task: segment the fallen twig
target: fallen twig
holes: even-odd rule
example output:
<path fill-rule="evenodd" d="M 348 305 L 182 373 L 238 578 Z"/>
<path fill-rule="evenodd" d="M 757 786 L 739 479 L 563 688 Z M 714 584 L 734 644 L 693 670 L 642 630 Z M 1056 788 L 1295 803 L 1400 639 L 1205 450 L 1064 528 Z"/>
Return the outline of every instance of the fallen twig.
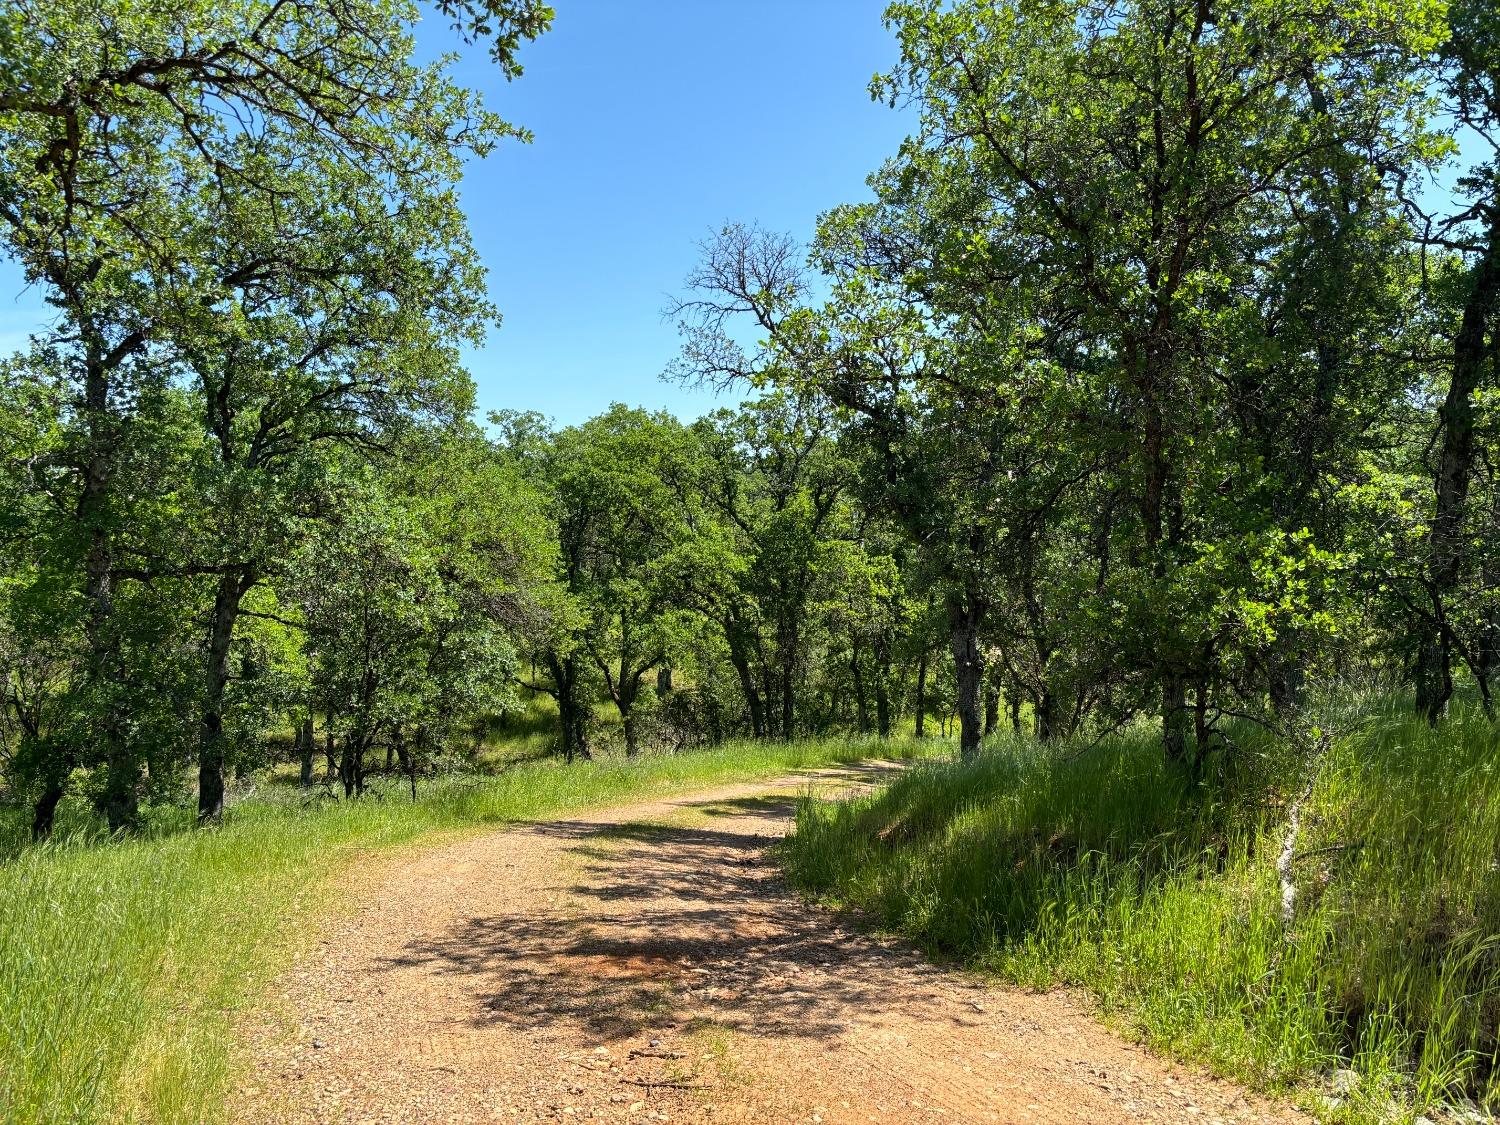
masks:
<path fill-rule="evenodd" d="M 686 1057 L 685 1053 L 664 1050 L 646 1049 L 635 1048 L 630 1050 L 628 1057 L 633 1059 L 642 1057 L 664 1059 L 681 1059 Z"/>
<path fill-rule="evenodd" d="M 684 1090 L 703 1090 L 715 1088 L 710 1084 L 702 1083 L 695 1083 L 685 1080 L 659 1079 L 638 1079 L 622 1077 L 620 1082 L 646 1088 L 666 1088 Z"/>

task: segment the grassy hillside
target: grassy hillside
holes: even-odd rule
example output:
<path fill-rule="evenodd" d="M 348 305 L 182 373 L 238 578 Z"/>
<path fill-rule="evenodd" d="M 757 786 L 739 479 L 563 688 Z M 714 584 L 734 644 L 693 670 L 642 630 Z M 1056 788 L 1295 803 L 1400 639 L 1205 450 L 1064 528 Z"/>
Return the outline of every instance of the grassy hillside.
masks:
<path fill-rule="evenodd" d="M 504 823 L 594 804 L 881 755 L 901 757 L 940 750 L 941 744 L 829 741 L 733 745 L 705 753 L 563 767 L 550 762 L 519 766 L 493 777 L 449 781 L 430 787 L 413 803 L 397 788 L 363 802 L 302 803 L 256 797 L 237 805 L 218 831 L 171 831 L 182 817 L 163 811 L 153 837 L 100 844 L 75 817 L 73 843 L 17 850 L 0 868 L 0 1118 L 8 1123 L 99 1121 L 197 1122 L 214 1119 L 232 1072 L 232 1017 L 297 948 L 316 914 L 337 903 L 339 878 L 374 850 L 412 841 L 430 833 Z"/>
<path fill-rule="evenodd" d="M 1027 986 L 1075 985 L 1093 992 L 1104 1011 L 1154 1044 L 1271 1088 L 1295 1087 L 1329 1121 L 1405 1119 L 1444 1099 L 1500 1103 L 1496 1032 L 1500 1013 L 1500 758 L 1495 731 L 1478 715 L 1460 715 L 1436 733 L 1386 703 L 1367 709 L 1331 747 L 1318 770 L 1292 863 L 1297 891 L 1295 921 L 1283 926 L 1277 860 L 1285 833 L 1287 804 L 1305 785 L 1305 773 L 1264 739 L 1241 738 L 1241 751 L 1199 786 L 1166 767 L 1150 733 L 1124 734 L 1087 750 L 1083 744 L 1044 749 L 1027 740 L 1000 741 L 976 765 L 932 765 L 905 776 L 879 795 L 844 805 L 805 803 L 786 856 L 794 881 L 818 896 L 875 911 L 891 927 L 943 952 Z"/>

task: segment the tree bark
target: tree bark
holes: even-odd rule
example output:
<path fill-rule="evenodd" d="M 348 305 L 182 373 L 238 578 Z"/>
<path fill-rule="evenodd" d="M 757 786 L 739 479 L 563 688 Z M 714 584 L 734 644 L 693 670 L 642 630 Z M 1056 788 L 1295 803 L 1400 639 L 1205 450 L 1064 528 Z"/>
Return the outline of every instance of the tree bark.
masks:
<path fill-rule="evenodd" d="M 580 678 L 577 659 L 573 657 L 561 657 L 549 652 L 546 659 L 556 690 L 556 699 L 558 704 L 561 741 L 565 759 L 570 764 L 576 759 L 591 760 L 591 754 L 588 742 L 589 717 L 587 701 L 579 698 Z"/>
<path fill-rule="evenodd" d="M 869 734 L 871 729 L 870 715 L 863 668 L 860 658 L 860 650 L 857 643 L 851 646 L 850 668 L 856 715 L 856 724 L 860 734 Z"/>
<path fill-rule="evenodd" d="M 634 709 L 639 697 L 642 679 L 650 665 L 634 668 L 629 667 L 626 658 L 621 658 L 618 681 L 612 691 L 613 700 L 620 715 L 627 758 L 636 758 L 639 752 L 639 740 L 638 725 Z"/>
<path fill-rule="evenodd" d="M 32 840 L 39 842 L 50 837 L 54 825 L 56 810 L 65 792 L 65 787 L 62 781 L 50 779 L 35 803 L 31 828 Z"/>
<path fill-rule="evenodd" d="M 1204 763 L 1211 735 L 1208 723 L 1208 709 L 1210 693 L 1208 676 L 1200 676 L 1194 687 L 1194 707 L 1193 711 L 1194 735 L 1193 768 L 1196 776 Z"/>
<path fill-rule="evenodd" d="M 620 714 L 627 758 L 636 758 L 639 752 L 639 740 L 638 725 L 634 709 L 639 694 L 640 684 L 639 676 L 634 673 L 627 673 L 622 679 L 617 692 L 616 704 Z"/>
<path fill-rule="evenodd" d="M 125 736 L 126 723 L 120 699 L 124 676 L 114 614 L 114 577 L 113 538 L 105 522 L 107 474 L 92 462 L 85 469 L 85 493 L 80 505 L 80 519 L 89 529 L 90 541 L 85 560 L 85 599 L 88 607 L 85 631 L 90 650 L 89 677 L 95 698 L 101 701 L 96 729 L 104 764 L 104 784 L 98 801 L 111 831 L 131 830 L 136 826 L 139 814 L 140 767 Z"/>
<path fill-rule="evenodd" d="M 304 789 L 310 788 L 313 783 L 314 734 L 312 719 L 308 715 L 298 726 L 296 737 L 296 745 L 300 761 L 300 773 L 299 778 L 300 786 Z"/>
<path fill-rule="evenodd" d="M 874 687 L 877 736 L 883 739 L 891 736 L 892 712 L 890 693 L 891 671 L 891 658 L 889 636 L 883 629 L 873 645 L 875 660 L 875 680 Z"/>
<path fill-rule="evenodd" d="M 918 664 L 914 703 L 915 711 L 915 719 L 914 732 L 916 738 L 920 739 L 925 737 L 925 725 L 927 705 L 926 696 L 926 687 L 929 653 L 925 648 L 920 656 Z"/>
<path fill-rule="evenodd" d="M 749 712 L 753 738 L 762 739 L 768 736 L 763 702 L 755 682 L 748 658 L 731 630 L 726 627 L 726 635 L 731 663 L 736 671 Z"/>
<path fill-rule="evenodd" d="M 111 831 L 131 830 L 138 824 L 141 766 L 126 734 L 128 728 L 122 695 L 125 685 L 125 671 L 115 610 L 115 545 L 110 507 L 115 459 L 119 438 L 110 407 L 112 373 L 128 352 L 123 345 L 109 350 L 98 336 L 90 317 L 80 308 L 86 347 L 83 418 L 86 434 L 82 468 L 83 486 L 76 508 L 77 521 L 88 542 L 84 561 L 85 635 L 89 650 L 86 676 L 99 707 L 94 729 L 104 763 L 104 783 L 98 801 Z"/>
<path fill-rule="evenodd" d="M 1435 508 L 1429 535 L 1428 587 L 1432 603 L 1432 619 L 1424 619 L 1421 626 L 1416 687 L 1417 711 L 1433 725 L 1444 716 L 1453 691 L 1450 645 L 1439 623 L 1446 617 L 1446 601 L 1457 587 L 1464 556 L 1464 514 L 1473 471 L 1475 426 L 1474 396 L 1481 383 L 1486 364 L 1486 333 L 1500 306 L 1500 207 L 1490 217 L 1485 255 L 1473 268 L 1473 279 L 1455 340 L 1450 386 L 1439 414 L 1442 436 L 1434 482 Z"/>
<path fill-rule="evenodd" d="M 1174 762 L 1182 760 L 1186 756 L 1187 748 L 1188 714 L 1185 679 L 1180 674 L 1169 671 L 1163 675 L 1161 691 L 1161 711 L 1164 753 L 1168 761 Z"/>
<path fill-rule="evenodd" d="M 960 756 L 969 761 L 979 754 L 982 742 L 982 685 L 984 665 L 979 643 L 979 634 L 983 613 L 983 605 L 971 589 L 965 594 L 953 593 L 948 600 L 951 650 L 954 658 L 957 688 L 955 706 L 960 725 Z"/>
<path fill-rule="evenodd" d="M 204 706 L 200 722 L 198 820 L 199 825 L 219 821 L 222 817 L 225 789 L 224 697 L 230 676 L 229 659 L 234 631 L 244 596 L 258 579 L 251 568 L 220 575 L 211 614 L 208 643 Z"/>
<path fill-rule="evenodd" d="M 1001 695 L 998 683 L 992 681 L 986 685 L 984 699 L 984 713 L 983 736 L 988 737 L 998 729 L 999 722 Z"/>
<path fill-rule="evenodd" d="M 330 710 L 326 715 L 325 742 L 324 750 L 325 758 L 325 783 L 331 784 L 337 776 L 336 740 L 334 730 L 334 713 Z"/>
<path fill-rule="evenodd" d="M 801 647 L 799 624 L 795 618 L 783 616 L 776 629 L 777 691 L 779 698 L 779 728 L 776 732 L 783 741 L 790 741 L 795 735 L 796 694 L 796 676 Z"/>
<path fill-rule="evenodd" d="M 565 760 L 570 763 L 576 760 L 591 760 L 591 752 L 588 741 L 588 717 L 585 705 L 570 694 L 564 702 L 560 702 L 560 720 Z"/>
<path fill-rule="evenodd" d="M 416 759 L 414 754 L 408 749 L 403 731 L 398 726 L 392 733 L 392 744 L 401 772 L 409 779 L 411 800 L 416 801 Z M 420 728 L 417 741 L 419 745 L 424 740 Z"/>
<path fill-rule="evenodd" d="M 1045 683 L 1033 701 L 1035 737 L 1042 742 L 1049 742 L 1059 734 L 1056 700 L 1050 686 Z"/>
<path fill-rule="evenodd" d="M 356 759 L 363 756 L 362 750 L 356 752 L 356 739 L 351 736 L 345 738 L 339 769 L 339 776 L 343 786 L 346 799 L 354 797 L 357 790 L 362 792 L 362 780 Z"/>

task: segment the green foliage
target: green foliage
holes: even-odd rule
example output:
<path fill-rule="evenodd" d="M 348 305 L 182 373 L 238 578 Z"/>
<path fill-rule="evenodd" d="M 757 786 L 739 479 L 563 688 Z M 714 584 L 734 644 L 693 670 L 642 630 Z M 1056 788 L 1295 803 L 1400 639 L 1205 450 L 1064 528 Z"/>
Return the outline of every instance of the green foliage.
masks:
<path fill-rule="evenodd" d="M 472 384 L 455 357 L 492 316 L 454 188 L 465 160 L 516 132 L 450 78 L 451 57 L 419 63 L 411 31 L 420 11 L 410 3 L 189 3 L 12 5 L 0 20 L 0 242 L 58 316 L 7 369 L 5 468 L 37 551 L 7 560 L 34 608 L 27 627 L 74 661 L 48 688 L 76 726 L 23 735 L 22 786 L 39 800 L 38 832 L 72 769 L 85 767 L 116 828 L 136 825 L 141 800 L 161 792 L 196 739 L 200 814 L 210 820 L 222 811 L 225 771 L 260 734 L 296 676 L 250 674 L 277 643 L 247 635 L 239 619 L 326 512 L 351 459 L 381 457 L 413 426 L 451 425 L 472 407 Z M 515 49 L 548 26 L 552 10 L 532 0 L 465 0 L 438 6 L 466 39 L 484 38 L 505 75 L 518 74 Z M 19 648 L 37 647 L 10 628 Z"/>
<path fill-rule="evenodd" d="M 424 435 L 405 451 L 405 471 L 385 477 L 346 475 L 339 509 L 293 561 L 286 597 L 300 611 L 311 675 L 306 706 L 331 718 L 351 769 L 344 781 L 363 789 L 363 754 L 377 741 L 393 742 L 427 759 L 462 737 L 462 724 L 476 715 L 503 710 L 511 704 L 518 659 L 514 638 L 540 611 L 534 593 L 545 584 L 552 564 L 542 499 L 473 432 Z"/>
<path fill-rule="evenodd" d="M 805 811 L 791 860 L 807 884 L 880 908 L 903 929 L 1023 981 L 1084 983 L 1154 1040 L 1272 1083 L 1294 1082 L 1344 1059 L 1365 1075 L 1354 1115 L 1460 1092 L 1496 1096 L 1493 732 L 1470 713 L 1438 735 L 1374 713 L 1326 750 L 1312 686 L 1415 685 L 1417 706 L 1435 724 L 1465 675 L 1489 717 L 1500 656 L 1500 171 L 1500 22 L 1484 1 L 898 0 L 886 12 L 901 56 L 872 92 L 915 107 L 917 130 L 870 180 L 872 200 L 824 213 L 811 249 L 752 226 L 725 226 L 688 282 L 680 376 L 757 395 L 691 423 L 618 404 L 577 427 L 501 412 L 483 434 L 460 355 L 495 319 L 456 191 L 465 161 L 523 134 L 415 49 L 412 0 L 17 1 L 0 13 L 0 247 L 57 313 L 0 371 L 0 791 L 40 836 L 99 811 L 110 831 L 163 832 L 181 823 L 195 784 L 199 821 L 230 820 L 223 836 L 20 854 L 0 881 L 0 1001 L 9 993 L 0 1089 L 25 1115 L 193 1117 L 224 1074 L 189 1062 L 249 980 L 194 935 L 233 931 L 237 957 L 265 947 L 316 849 L 548 808 L 729 768 L 727 756 L 562 774 L 532 769 L 464 787 L 451 772 L 494 769 L 494 732 L 550 725 L 567 762 L 608 752 L 617 727 L 626 752 L 839 731 L 957 730 L 965 757 L 1023 708 L 1040 742 L 1013 738 L 970 767 L 920 773 L 870 803 Z M 416 805 L 282 817 L 234 800 L 233 781 L 280 768 L 288 736 L 309 790 L 318 744 L 355 797 L 378 750 L 399 762 Z M 436 13 L 510 77 L 553 11 L 538 0 L 437 0 Z M 1272 854 L 1291 798 L 1315 769 L 1300 913 L 1283 933 Z M 788 765 L 800 750 L 736 749 L 751 771 Z M 1455 177 L 1456 133 L 1479 155 Z"/>
<path fill-rule="evenodd" d="M 561 767 L 557 762 L 517 766 L 493 778 L 458 778 L 430 787 L 416 803 L 399 798 L 364 803 L 257 800 L 234 807 L 215 832 L 185 832 L 187 813 L 159 826 L 160 835 L 108 843 L 79 836 L 44 847 L 22 847 L 24 824 L 7 832 L 3 850 L 14 858 L 0 866 L 0 1099 L 7 1122 L 115 1121 L 202 1122 L 223 1119 L 222 1094 L 235 1075 L 232 1019 L 302 944 L 319 917 L 341 905 L 338 881 L 368 851 L 408 842 L 434 832 L 495 827 L 619 799 L 662 796 L 718 782 L 748 780 L 877 755 L 904 757 L 929 752 L 930 745 L 831 741 L 780 745 L 727 745 L 709 753 Z"/>
<path fill-rule="evenodd" d="M 1048 747 L 1027 739 L 1000 739 L 975 764 L 920 767 L 878 795 L 845 804 L 805 803 L 785 854 L 793 880 L 816 895 L 876 911 L 886 924 L 926 945 L 1028 986 L 1076 985 L 1094 992 L 1107 1014 L 1158 1046 L 1270 1088 L 1300 1087 L 1311 1097 L 1334 1068 L 1353 1067 L 1362 1081 L 1349 1101 L 1323 1107 L 1331 1120 L 1376 1121 L 1453 1097 L 1500 1098 L 1495 997 L 1500 991 L 1494 944 L 1500 917 L 1492 870 L 1500 839 L 1495 732 L 1477 711 L 1461 713 L 1440 736 L 1404 713 L 1404 700 L 1344 706 L 1352 731 L 1334 742 L 1317 773 L 1292 862 L 1298 903 L 1292 927 L 1283 927 L 1277 860 L 1285 838 L 1285 806 L 1303 787 L 1301 756 L 1263 736 L 1250 737 L 1198 785 L 1166 766 L 1146 730 Z"/>

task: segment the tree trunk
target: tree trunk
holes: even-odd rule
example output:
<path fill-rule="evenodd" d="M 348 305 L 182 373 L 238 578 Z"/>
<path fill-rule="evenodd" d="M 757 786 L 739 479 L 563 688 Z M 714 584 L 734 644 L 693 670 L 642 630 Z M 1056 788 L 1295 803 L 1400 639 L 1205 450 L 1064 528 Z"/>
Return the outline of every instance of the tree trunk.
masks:
<path fill-rule="evenodd" d="M 1439 625 L 1446 615 L 1445 600 L 1456 590 L 1464 559 L 1464 514 L 1473 470 L 1475 421 L 1474 396 L 1481 383 L 1486 364 L 1486 331 L 1500 306 L 1500 208 L 1490 217 L 1485 257 L 1474 266 L 1473 279 L 1455 341 L 1450 387 L 1439 411 L 1442 438 L 1434 484 L 1435 508 L 1429 535 L 1428 585 L 1432 604 L 1432 619 L 1422 621 L 1416 688 L 1416 709 L 1433 725 L 1445 714 L 1453 690 L 1450 646 Z"/>
<path fill-rule="evenodd" d="M 1143 488 L 1139 501 L 1146 549 L 1153 579 L 1166 584 L 1175 566 L 1172 549 L 1180 539 L 1179 489 L 1175 484 L 1169 450 L 1169 428 L 1163 405 L 1163 391 L 1172 391 L 1165 378 L 1172 366 L 1171 348 L 1172 306 L 1170 298 L 1158 295 L 1157 321 L 1149 338 L 1131 348 L 1136 387 L 1139 397 Z M 1160 692 L 1164 753 L 1169 762 L 1181 759 L 1186 750 L 1187 722 L 1184 679 L 1176 658 L 1180 638 L 1170 632 L 1151 639 L 1158 653 L 1156 672 Z"/>
<path fill-rule="evenodd" d="M 1044 684 L 1037 697 L 1033 700 L 1034 714 L 1034 730 L 1037 741 L 1048 742 L 1058 735 L 1058 721 L 1055 697 L 1049 685 Z"/>
<path fill-rule="evenodd" d="M 633 707 L 639 695 L 639 680 L 629 678 L 628 673 L 626 678 L 621 681 L 618 691 L 617 708 L 620 714 L 627 758 L 636 758 L 639 752 L 639 741 L 638 726 Z"/>
<path fill-rule="evenodd" d="M 1188 716 L 1185 680 L 1179 673 L 1169 673 L 1164 675 L 1161 692 L 1161 711 L 1164 753 L 1169 762 L 1181 761 L 1185 756 L 1187 749 Z"/>
<path fill-rule="evenodd" d="M 560 702 L 560 722 L 565 760 L 570 763 L 576 760 L 591 760 L 591 753 L 588 743 L 588 718 L 586 707 L 570 693 L 566 700 Z"/>
<path fill-rule="evenodd" d="M 1299 661 L 1281 652 L 1278 645 L 1272 652 L 1268 674 L 1268 693 L 1272 707 L 1279 714 L 1284 714 L 1298 707 L 1303 699 L 1305 678 Z"/>
<path fill-rule="evenodd" d="M 409 779 L 411 799 L 416 801 L 416 757 L 408 748 L 405 739 L 404 734 L 398 726 L 392 733 L 392 744 L 401 772 Z M 419 746 L 423 740 L 423 733 L 419 728 L 417 741 Z"/>
<path fill-rule="evenodd" d="M 222 817 L 225 789 L 224 695 L 230 678 L 229 659 L 234 630 L 244 596 L 256 580 L 255 572 L 246 569 L 220 576 L 211 613 L 208 643 L 205 701 L 200 721 L 198 824 L 217 822 Z"/>
<path fill-rule="evenodd" d="M 659 699 L 665 699 L 673 692 L 673 669 L 669 666 L 661 666 L 657 672 L 656 690 Z"/>
<path fill-rule="evenodd" d="M 299 725 L 296 738 L 300 761 L 300 786 L 306 790 L 313 785 L 313 762 L 315 747 L 315 742 L 312 718 L 309 714 Z"/>
<path fill-rule="evenodd" d="M 781 672 L 780 738 L 785 741 L 791 741 L 794 735 L 795 701 L 795 674 L 793 665 L 788 663 L 783 665 Z"/>
<path fill-rule="evenodd" d="M 870 734 L 871 727 L 868 703 L 859 647 L 856 643 L 851 649 L 850 668 L 856 714 L 857 728 L 860 734 Z"/>
<path fill-rule="evenodd" d="M 365 787 L 365 756 L 370 740 L 363 732 L 349 734 L 345 737 L 340 765 L 340 777 L 344 786 L 346 798 L 362 797 Z"/>
<path fill-rule="evenodd" d="M 338 775 L 334 726 L 334 713 L 330 711 L 326 714 L 325 743 L 324 749 L 325 757 L 325 784 L 331 784 Z"/>
<path fill-rule="evenodd" d="M 89 677 L 95 698 L 101 701 L 95 726 L 104 761 L 104 784 L 98 800 L 111 831 L 129 831 L 138 824 L 141 768 L 125 735 L 126 725 L 120 694 L 124 687 L 124 674 L 114 619 L 112 541 L 107 529 L 95 529 L 86 560 L 85 596 L 88 607 L 86 634 L 90 649 Z"/>
<path fill-rule="evenodd" d="M 800 649 L 800 636 L 797 620 L 782 619 L 777 631 L 777 650 L 780 705 L 779 712 L 779 737 L 785 741 L 791 741 L 795 735 L 796 672 Z"/>
<path fill-rule="evenodd" d="M 1208 719 L 1209 685 L 1207 676 L 1200 676 L 1195 686 L 1193 718 L 1194 724 L 1194 743 L 1193 764 L 1195 777 L 1204 763 L 1210 738 Z"/>
<path fill-rule="evenodd" d="M 1496 673 L 1500 668 L 1500 612 L 1492 607 L 1485 609 L 1479 639 L 1476 645 L 1477 658 L 1473 670 L 1488 714 L 1492 718 L 1492 688 Z M 1480 579 L 1483 588 L 1489 590 L 1500 588 L 1500 561 L 1495 558 L 1493 552 L 1487 552 L 1481 562 Z M 1500 526 L 1500 489 L 1496 489 L 1491 505 L 1490 517 L 1492 526 Z M 1500 374 L 1500 329 L 1493 334 L 1494 369 Z"/>
<path fill-rule="evenodd" d="M 601 661 L 600 668 L 604 673 L 611 697 L 620 716 L 627 758 L 636 758 L 639 752 L 639 734 L 634 708 L 639 696 L 643 677 L 649 669 L 649 663 L 643 666 L 633 666 L 629 656 L 623 653 L 620 657 L 617 676 L 612 677 L 608 666 Z"/>
<path fill-rule="evenodd" d="M 82 487 L 75 514 L 88 544 L 84 560 L 85 634 L 89 649 L 87 678 L 98 707 L 94 731 L 104 764 L 104 783 L 97 802 L 112 831 L 132 830 L 138 822 L 141 769 L 126 734 L 128 728 L 122 697 L 126 684 L 115 612 L 114 543 L 110 495 L 118 436 L 110 414 L 110 386 L 112 369 L 101 342 L 91 338 L 86 346 L 83 416 L 86 432 Z"/>
<path fill-rule="evenodd" d="M 726 626 L 726 638 L 728 642 L 730 660 L 737 674 L 750 716 L 753 737 L 757 739 L 766 738 L 768 734 L 763 703 L 753 677 L 748 658 L 730 631 Z"/>
<path fill-rule="evenodd" d="M 39 842 L 50 837 L 54 823 L 56 810 L 65 792 L 65 786 L 62 780 L 50 779 L 34 806 L 31 830 L 32 839 Z"/>
<path fill-rule="evenodd" d="M 928 667 L 929 652 L 924 649 L 920 656 L 918 665 L 914 703 L 915 711 L 915 724 L 914 729 L 915 737 L 919 739 L 925 737 L 925 725 L 927 705 L 926 696 L 926 686 Z"/>
<path fill-rule="evenodd" d="M 882 740 L 891 736 L 892 714 L 890 691 L 891 671 L 890 646 L 888 636 L 883 632 L 874 644 L 875 666 L 875 682 L 874 686 L 877 734 Z"/>
<path fill-rule="evenodd" d="M 998 729 L 999 721 L 1001 696 L 999 683 L 991 681 L 985 686 L 984 705 L 984 716 L 983 735 L 988 738 Z"/>
<path fill-rule="evenodd" d="M 587 701 L 579 699 L 580 679 L 578 665 L 574 657 L 562 657 L 549 653 L 546 658 L 550 673 L 554 682 L 559 712 L 560 734 L 565 761 L 572 763 L 575 759 L 590 760 L 591 754 L 588 743 L 589 717 Z"/>
<path fill-rule="evenodd" d="M 957 685 L 955 707 L 960 722 L 960 755 L 966 760 L 977 757 L 982 741 L 982 685 L 984 666 L 979 644 L 979 633 L 983 608 L 973 590 L 966 595 L 952 594 L 948 600 L 951 648 L 954 660 Z"/>

